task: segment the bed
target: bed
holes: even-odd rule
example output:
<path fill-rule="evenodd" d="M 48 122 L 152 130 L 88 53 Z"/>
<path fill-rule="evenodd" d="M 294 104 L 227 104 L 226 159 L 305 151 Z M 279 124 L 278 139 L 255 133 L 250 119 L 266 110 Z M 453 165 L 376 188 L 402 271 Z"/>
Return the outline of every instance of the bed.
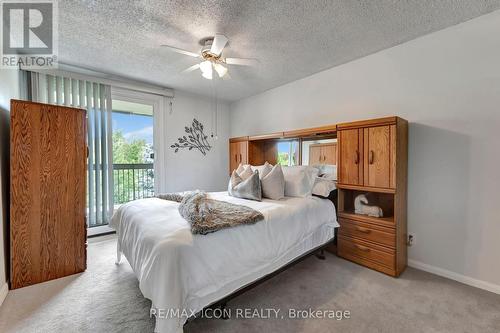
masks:
<path fill-rule="evenodd" d="M 121 252 L 126 257 L 139 281 L 139 288 L 144 296 L 152 301 L 152 312 L 156 313 L 156 331 L 161 333 L 182 332 L 183 325 L 193 314 L 277 270 L 312 250 L 332 241 L 337 225 L 335 207 L 332 201 L 316 197 L 300 198 L 287 197 L 279 201 L 264 199 L 260 202 L 232 197 L 225 192 L 210 192 L 210 198 L 250 207 L 262 213 L 265 219 L 255 224 L 234 227 L 206 235 L 192 235 L 188 222 L 181 217 L 178 210 L 179 203 L 155 198 L 137 200 L 123 205 L 118 209 L 112 218 L 110 226 L 116 230 L 118 238 L 117 247 L 118 263 Z"/>

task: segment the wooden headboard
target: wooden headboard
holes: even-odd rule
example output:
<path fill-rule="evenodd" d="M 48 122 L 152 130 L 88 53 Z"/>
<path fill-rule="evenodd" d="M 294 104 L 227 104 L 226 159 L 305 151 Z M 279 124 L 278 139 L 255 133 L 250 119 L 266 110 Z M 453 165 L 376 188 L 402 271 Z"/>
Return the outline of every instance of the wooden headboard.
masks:
<path fill-rule="evenodd" d="M 229 141 L 230 157 L 230 167 L 229 172 L 231 173 L 240 163 L 245 164 L 260 165 L 266 162 L 273 164 L 277 163 L 278 151 L 277 146 L 279 142 L 295 140 L 299 142 L 299 153 L 298 160 L 300 165 L 302 162 L 302 141 L 315 140 L 330 138 L 336 138 L 336 134 L 337 130 L 336 125 L 329 125 L 318 127 L 294 130 L 257 135 L 231 138 Z"/>

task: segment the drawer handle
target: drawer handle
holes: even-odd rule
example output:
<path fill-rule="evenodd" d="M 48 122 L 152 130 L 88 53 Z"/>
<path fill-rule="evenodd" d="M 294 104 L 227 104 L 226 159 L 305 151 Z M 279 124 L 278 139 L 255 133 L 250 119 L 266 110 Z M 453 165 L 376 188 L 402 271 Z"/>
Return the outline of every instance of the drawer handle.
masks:
<path fill-rule="evenodd" d="M 370 248 L 360 245 L 356 244 L 355 245 L 358 249 L 363 251 L 368 252 L 370 251 Z"/>
<path fill-rule="evenodd" d="M 359 152 L 360 151 L 356 150 L 355 163 L 356 164 L 360 163 L 359 162 L 360 157 Z"/>
<path fill-rule="evenodd" d="M 370 150 L 369 155 L 369 164 L 373 164 L 374 160 L 374 151 L 372 150 Z"/>
<path fill-rule="evenodd" d="M 372 230 L 361 227 L 357 226 L 359 227 L 356 227 L 356 230 L 360 232 L 365 233 L 367 234 L 371 232 L 371 231 Z"/>

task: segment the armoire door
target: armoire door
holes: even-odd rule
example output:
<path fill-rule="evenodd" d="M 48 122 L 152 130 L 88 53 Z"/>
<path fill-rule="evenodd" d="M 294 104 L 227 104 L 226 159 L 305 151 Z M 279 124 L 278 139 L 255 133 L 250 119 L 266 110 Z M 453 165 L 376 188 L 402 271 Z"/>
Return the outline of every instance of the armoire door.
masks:
<path fill-rule="evenodd" d="M 240 142 L 231 142 L 230 145 L 230 155 L 229 153 L 230 159 L 230 173 L 231 173 L 238 167 L 239 163 L 240 149 L 239 150 L 240 144 L 239 146 Z"/>
<path fill-rule="evenodd" d="M 363 185 L 363 138 L 363 129 L 347 129 L 339 131 L 338 135 L 339 137 L 339 160 L 338 175 L 339 183 L 349 185 Z"/>
<path fill-rule="evenodd" d="M 11 254 L 11 288 L 14 289 L 57 278 L 84 271 L 86 267 L 86 163 L 87 159 L 86 140 L 86 110 L 14 100 L 11 103 L 11 169 L 10 236 Z"/>
<path fill-rule="evenodd" d="M 337 163 L 337 144 L 333 143 L 329 144 L 326 144 L 322 146 L 322 163 L 325 164 L 332 165 L 336 165 Z"/>
<path fill-rule="evenodd" d="M 317 165 L 322 163 L 322 149 L 321 145 L 311 145 L 309 148 L 309 165 Z"/>
<path fill-rule="evenodd" d="M 376 127 L 364 128 L 364 185 L 373 187 L 390 188 L 390 178 L 391 168 L 390 166 L 391 160 L 390 127 L 391 126 L 378 126 Z"/>
<path fill-rule="evenodd" d="M 248 141 L 243 141 L 239 142 L 239 163 L 244 164 L 248 164 Z"/>

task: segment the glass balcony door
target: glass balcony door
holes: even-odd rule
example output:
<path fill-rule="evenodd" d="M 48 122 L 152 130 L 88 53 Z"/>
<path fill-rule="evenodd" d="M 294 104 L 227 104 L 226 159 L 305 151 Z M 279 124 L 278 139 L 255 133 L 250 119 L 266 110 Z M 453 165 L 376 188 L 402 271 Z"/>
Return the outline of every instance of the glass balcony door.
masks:
<path fill-rule="evenodd" d="M 154 112 L 158 107 L 158 96 L 112 87 L 111 96 L 112 114 L 111 118 L 112 128 L 112 192 L 114 211 L 121 205 L 130 201 L 155 196 L 154 147 Z M 105 224 L 89 224 L 88 235 L 94 235 L 113 231 L 107 225 L 107 220 Z"/>
<path fill-rule="evenodd" d="M 120 205 L 133 200 L 150 197 L 154 196 L 153 139 L 153 105 L 141 103 L 132 102 L 120 99 L 112 99 L 113 147 L 113 176 L 114 202 L 115 208 Z"/>

